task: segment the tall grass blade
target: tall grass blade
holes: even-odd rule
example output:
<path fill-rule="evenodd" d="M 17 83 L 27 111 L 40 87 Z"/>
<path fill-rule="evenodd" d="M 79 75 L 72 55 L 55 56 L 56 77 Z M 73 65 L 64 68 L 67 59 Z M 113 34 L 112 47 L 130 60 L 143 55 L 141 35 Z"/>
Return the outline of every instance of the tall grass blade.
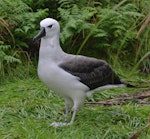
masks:
<path fill-rule="evenodd" d="M 135 74 L 135 72 L 139 66 L 143 61 L 143 60 L 149 56 L 150 55 L 150 51 L 148 51 L 135 65 L 129 74 L 129 76 L 133 75 L 134 72 Z"/>
<path fill-rule="evenodd" d="M 96 28 L 98 28 L 98 27 L 102 21 L 104 21 L 108 16 L 111 12 L 110 10 L 107 14 L 106 12 L 106 16 L 102 19 L 91 29 L 89 33 L 86 37 L 78 50 L 76 54 L 79 54 L 85 45 L 86 43 L 89 39 L 91 35 L 92 35 Z M 124 0 L 122 1 L 113 8 L 112 11 L 114 11 L 128 0 Z"/>

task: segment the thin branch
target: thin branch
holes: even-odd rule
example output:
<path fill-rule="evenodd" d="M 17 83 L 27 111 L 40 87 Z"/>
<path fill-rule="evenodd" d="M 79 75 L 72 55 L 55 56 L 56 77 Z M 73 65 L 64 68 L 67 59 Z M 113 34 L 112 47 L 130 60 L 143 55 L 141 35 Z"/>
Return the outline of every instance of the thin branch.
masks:
<path fill-rule="evenodd" d="M 150 98 L 150 91 L 147 92 L 141 92 L 137 94 L 126 95 L 112 99 L 106 100 L 107 101 L 92 102 L 86 102 L 85 104 L 102 105 L 106 106 L 115 105 L 119 105 L 126 102 L 127 101 L 133 100 L 137 100 L 141 99 Z M 145 103 L 148 104 L 150 103 Z"/>
<path fill-rule="evenodd" d="M 150 127 L 150 116 L 148 122 L 142 129 L 139 130 L 130 137 L 127 139 L 136 139 L 140 136 L 142 132 Z"/>
<path fill-rule="evenodd" d="M 140 29 L 137 34 L 136 38 L 140 38 L 138 37 L 143 33 L 141 32 L 145 32 L 144 31 L 150 22 L 150 12 L 147 16 L 146 20 L 145 21 L 142 25 Z"/>

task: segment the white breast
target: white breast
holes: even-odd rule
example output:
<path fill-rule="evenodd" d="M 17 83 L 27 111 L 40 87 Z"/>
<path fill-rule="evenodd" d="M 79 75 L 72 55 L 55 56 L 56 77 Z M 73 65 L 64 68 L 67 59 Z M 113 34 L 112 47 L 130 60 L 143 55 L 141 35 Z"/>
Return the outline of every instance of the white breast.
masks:
<path fill-rule="evenodd" d="M 42 82 L 44 82 L 45 85 L 57 93 L 63 96 L 68 96 L 72 98 L 72 99 L 78 95 L 78 93 L 86 93 L 89 89 L 86 85 L 82 84 L 77 77 L 74 76 L 69 73 L 68 73 L 62 69 L 54 63 L 51 62 L 47 63 L 43 61 L 39 61 L 38 68 L 38 75 Z"/>

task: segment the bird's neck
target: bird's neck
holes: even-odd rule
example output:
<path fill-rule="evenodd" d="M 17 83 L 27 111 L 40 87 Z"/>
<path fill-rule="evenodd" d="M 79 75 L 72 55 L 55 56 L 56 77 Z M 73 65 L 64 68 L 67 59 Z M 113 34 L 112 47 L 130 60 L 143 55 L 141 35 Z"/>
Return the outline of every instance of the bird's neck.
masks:
<path fill-rule="evenodd" d="M 64 54 L 65 54 L 60 46 L 59 37 L 55 36 L 56 37 L 48 38 L 42 38 L 41 41 L 39 56 L 39 59 L 42 60 L 52 61 L 56 62 L 54 61 L 59 61 Z"/>

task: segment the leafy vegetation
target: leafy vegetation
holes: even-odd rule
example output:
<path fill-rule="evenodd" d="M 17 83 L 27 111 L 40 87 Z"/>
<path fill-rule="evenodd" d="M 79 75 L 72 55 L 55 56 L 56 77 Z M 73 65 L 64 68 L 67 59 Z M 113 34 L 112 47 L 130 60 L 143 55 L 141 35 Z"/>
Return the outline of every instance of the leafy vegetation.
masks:
<path fill-rule="evenodd" d="M 0 71 L 0 77 L 4 77 L 6 73 L 5 72 L 5 71 L 10 72 L 11 72 L 11 68 L 10 67 L 12 66 L 9 66 L 13 63 L 20 63 L 21 61 L 13 56 L 15 56 L 15 53 L 11 54 L 11 53 L 10 51 L 8 55 L 8 52 L 11 47 L 10 45 L 4 45 L 4 43 L 0 41 L 0 69 L 1 73 Z M 0 83 L 2 80 L 2 78 L 0 78 Z"/>
<path fill-rule="evenodd" d="M 115 66 L 119 66 L 128 67 L 135 65 L 134 70 L 130 73 L 132 74 L 140 68 L 144 71 L 149 72 L 149 38 L 149 31 L 150 31 L 148 23 L 142 33 L 137 37 L 140 29 L 148 17 L 149 8 L 150 3 L 149 0 L 139 1 L 123 0 L 119 2 L 117 0 L 113 1 L 90 1 L 82 0 L 84 1 L 72 0 L 61 0 L 53 1 L 55 0 L 47 1 L 49 0 L 44 1 L 18 0 L 14 1 L 8 0 L 0 0 L 0 14 L 1 12 L 0 21 L 0 38 L 4 45 L 10 45 L 12 49 L 15 53 L 19 51 L 18 55 L 20 55 L 20 61 L 25 61 L 22 58 L 22 54 L 30 56 L 31 52 L 38 50 L 33 48 L 32 38 L 39 29 L 39 21 L 44 18 L 48 16 L 55 18 L 59 20 L 61 25 L 61 33 L 60 37 L 63 48 L 66 52 L 75 53 L 73 54 L 79 53 L 100 58 L 105 59 L 111 63 Z M 24 59 L 29 61 L 29 58 Z M 53 2 L 53 5 L 49 4 Z M 27 52 L 23 52 L 27 50 Z"/>
<path fill-rule="evenodd" d="M 141 20 L 146 17 L 145 13 L 148 13 L 147 8 L 143 12 L 140 8 L 145 9 L 144 7 L 148 7 L 144 4 L 148 4 L 148 1 L 145 1 L 143 4 L 131 1 L 128 2 L 125 0 L 119 3 L 118 5 L 114 2 L 110 1 L 106 3 L 102 3 L 93 1 L 86 2 L 86 1 L 79 2 L 73 1 L 61 0 L 59 9 L 62 25 L 63 26 L 61 36 L 62 43 L 66 42 L 64 45 L 67 51 L 72 51 L 72 49 L 76 49 L 72 52 L 82 53 L 86 53 L 89 55 L 101 55 L 104 59 L 104 57 L 108 59 L 108 55 L 113 65 L 119 64 L 117 62 L 126 60 L 125 65 L 123 66 L 131 65 L 135 65 L 138 61 L 141 58 L 148 52 L 149 48 L 149 42 L 143 41 L 147 44 L 144 47 L 136 37 L 140 25 Z M 124 57 L 130 57 L 130 61 Z M 141 53 L 141 48 L 145 52 Z M 142 5 L 139 9 L 138 4 Z M 149 30 L 148 30 L 146 34 L 149 35 Z M 94 52 L 98 52 L 97 54 Z M 146 38 L 148 37 L 143 37 Z M 80 41 L 83 40 L 85 41 Z"/>
<path fill-rule="evenodd" d="M 26 61 L 23 63 L 28 63 L 31 62 L 27 60 L 31 59 L 27 57 L 28 56 L 27 52 L 24 52 L 24 49 L 28 47 L 30 45 L 31 41 L 29 41 L 33 36 L 35 34 L 35 30 L 38 28 L 37 21 L 39 24 L 39 21 L 43 18 L 47 16 L 47 13 L 48 9 L 41 9 L 36 12 L 33 12 L 31 8 L 21 0 L 11 1 L 13 0 L 0 0 L 0 14 L 1 12 L 0 21 L 0 36 L 1 44 L 0 48 L 2 52 L 0 53 L 1 61 L 1 70 L 2 72 L 0 73 L 1 77 L 1 82 L 8 75 L 12 73 L 10 72 L 14 70 L 12 69 L 17 67 L 13 65 L 15 64 L 11 64 L 9 63 L 15 62 L 22 61 Z M 10 57 L 8 53 L 12 53 L 12 57 Z M 14 58 L 15 55 L 17 55 L 17 59 Z M 11 50 L 6 50 L 11 47 Z M 5 55 L 4 52 L 4 48 L 5 50 Z M 8 56 L 9 56 L 9 60 L 8 61 Z M 8 66 L 7 66 L 9 64 L 9 69 Z M 24 59 L 25 56 L 26 58 Z"/>
<path fill-rule="evenodd" d="M 104 59 L 110 63 L 115 70 L 121 77 L 134 84 L 144 86 L 146 89 L 140 88 L 125 88 L 106 90 L 96 94 L 93 99 L 97 101 L 103 101 L 127 93 L 138 93 L 149 89 L 150 76 L 149 78 L 150 68 L 150 28 L 149 24 L 150 20 L 150 0 L 145 0 L 141 1 L 125 0 L 120 1 L 118 0 L 81 0 L 83 1 L 75 0 L 25 0 L 0 0 L 0 86 L 0 138 L 5 139 L 10 138 L 14 139 L 29 138 L 63 138 L 90 138 L 113 139 L 119 138 L 123 139 L 127 138 L 146 125 L 149 114 L 149 106 L 138 104 L 134 101 L 119 105 L 109 107 L 101 106 L 94 106 L 86 104 L 84 108 L 77 114 L 77 120 L 73 126 L 61 128 L 51 128 L 50 123 L 54 121 L 64 121 L 64 114 L 62 109 L 64 105 L 61 97 L 58 96 L 41 84 L 37 78 L 36 68 L 37 68 L 37 53 L 39 45 L 32 44 L 32 39 L 39 29 L 39 21 L 46 17 L 51 17 L 56 19 L 60 22 L 61 28 L 60 38 L 63 49 L 67 52 L 77 54 L 82 54 L 99 58 Z M 150 130 L 146 128 L 139 137 L 139 139 L 150 138 Z M 140 75 L 140 71 L 145 72 Z M 86 101 L 92 101 L 90 99 Z"/>
<path fill-rule="evenodd" d="M 0 3 L 0 12 L 2 16 L 1 17 L 1 23 L 0 21 L 1 26 L 0 26 L 2 31 L 1 32 L 0 34 L 1 38 L 5 43 L 10 44 L 15 48 L 18 48 L 23 49 L 23 47 L 28 47 L 27 39 L 31 39 L 33 37 L 34 33 L 38 26 L 36 25 L 40 20 L 48 15 L 47 13 L 48 9 L 38 10 L 37 12 L 33 12 L 31 8 L 26 4 L 23 1 L 19 0 L 14 1 L 8 0 L 1 0 Z"/>
<path fill-rule="evenodd" d="M 45 139 L 49 138 L 60 139 L 70 139 L 68 138 L 77 139 L 75 138 L 83 139 L 87 138 L 108 139 L 118 139 L 116 138 L 124 139 L 128 138 L 132 135 L 138 130 L 147 124 L 149 113 L 149 105 L 143 105 L 137 104 L 134 101 L 126 104 L 107 107 L 107 106 L 94 106 L 87 104 L 77 114 L 76 121 L 72 126 L 55 128 L 51 127 L 50 124 L 55 121 L 64 121 L 65 116 L 63 110 L 64 106 L 64 102 L 61 97 L 50 91 L 36 78 L 27 78 L 29 79 L 20 80 L 7 84 L 1 85 L 0 88 L 0 139 L 10 138 L 14 139 L 16 138 L 20 139 L 25 138 L 32 138 Z M 142 89 L 121 88 L 119 89 L 106 90 L 95 94 L 94 99 L 97 100 L 105 100 L 109 98 L 113 98 L 119 95 L 121 95 L 127 92 L 129 93 L 138 92 L 142 91 Z M 139 139 L 148 138 L 150 137 L 150 129 L 146 129 L 139 137 Z"/>

